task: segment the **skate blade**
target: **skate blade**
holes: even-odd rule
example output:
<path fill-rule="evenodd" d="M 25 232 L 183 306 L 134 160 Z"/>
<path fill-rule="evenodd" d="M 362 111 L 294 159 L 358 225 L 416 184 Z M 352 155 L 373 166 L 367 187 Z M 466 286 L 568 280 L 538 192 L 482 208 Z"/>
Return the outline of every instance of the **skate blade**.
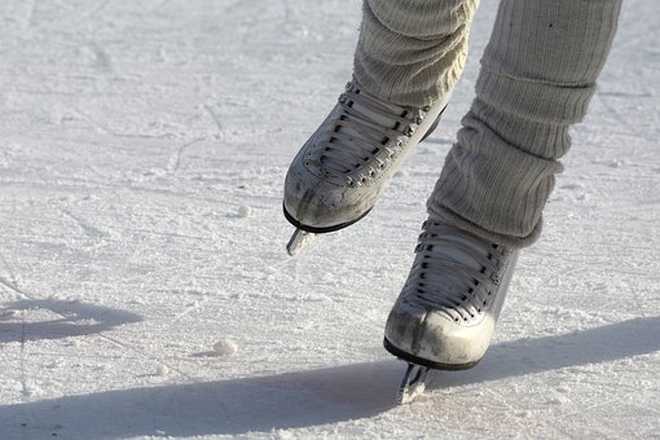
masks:
<path fill-rule="evenodd" d="M 295 256 L 311 242 L 314 238 L 315 234 L 305 231 L 301 229 L 297 228 L 293 234 L 286 247 L 287 249 L 287 253 L 291 256 Z"/>
<path fill-rule="evenodd" d="M 414 401 L 418 397 L 424 393 L 425 389 L 425 380 L 431 368 L 411 363 L 407 363 L 407 368 L 398 392 L 397 399 L 397 403 L 400 405 L 408 404 Z"/>

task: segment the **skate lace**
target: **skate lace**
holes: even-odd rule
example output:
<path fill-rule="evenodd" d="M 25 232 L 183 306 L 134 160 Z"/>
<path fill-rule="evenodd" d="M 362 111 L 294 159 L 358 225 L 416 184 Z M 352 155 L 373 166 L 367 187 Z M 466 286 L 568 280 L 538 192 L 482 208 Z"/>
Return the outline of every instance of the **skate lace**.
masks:
<path fill-rule="evenodd" d="M 342 111 L 332 125 L 322 132 L 316 147 L 315 158 L 326 176 L 342 179 L 349 186 L 361 185 L 374 178 L 384 171 L 389 165 L 403 150 L 406 139 L 411 137 L 426 115 L 430 107 L 419 108 L 405 107 L 385 102 L 361 90 L 355 82 L 349 82 L 338 101 Z"/>
<path fill-rule="evenodd" d="M 455 322 L 467 321 L 483 313 L 491 305 L 500 283 L 500 272 L 503 261 L 509 251 L 497 244 L 486 244 L 482 239 L 441 223 L 426 221 L 415 251 L 418 255 L 413 266 L 407 287 L 409 291 L 407 296 L 416 304 L 422 304 L 435 311 L 444 314 Z"/>

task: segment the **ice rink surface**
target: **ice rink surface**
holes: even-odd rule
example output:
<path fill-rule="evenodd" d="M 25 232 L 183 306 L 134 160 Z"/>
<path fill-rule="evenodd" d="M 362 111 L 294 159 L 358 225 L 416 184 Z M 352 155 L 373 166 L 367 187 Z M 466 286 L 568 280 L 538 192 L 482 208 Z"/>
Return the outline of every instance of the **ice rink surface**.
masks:
<path fill-rule="evenodd" d="M 394 407 L 394 395 L 404 366 L 381 348 L 384 320 L 408 272 L 419 227 L 425 216 L 424 204 L 472 98 L 479 60 L 493 23 L 497 2 L 482 2 L 473 30 L 471 60 L 439 130 L 417 149 L 373 213 L 352 228 L 322 238 L 300 258 L 290 259 L 283 248 L 292 230 L 281 214 L 283 178 L 290 159 L 331 107 L 349 76 L 360 11 L 359 1 L 113 0 L 3 0 L 0 5 L 0 438 L 4 440 L 62 439 L 225 438 L 527 438 L 660 439 L 660 58 L 660 9 L 656 0 L 625 0 L 619 33 L 586 121 L 573 131 L 574 144 L 548 206 L 544 237 L 522 256 L 493 345 L 485 360 L 472 371 L 433 373 L 430 393 L 410 406 Z"/>

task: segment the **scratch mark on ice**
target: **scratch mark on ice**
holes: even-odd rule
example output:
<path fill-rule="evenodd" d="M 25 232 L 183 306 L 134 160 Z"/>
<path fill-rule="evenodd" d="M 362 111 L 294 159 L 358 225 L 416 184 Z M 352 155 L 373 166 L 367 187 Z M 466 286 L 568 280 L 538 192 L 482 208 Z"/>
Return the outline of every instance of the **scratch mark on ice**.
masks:
<path fill-rule="evenodd" d="M 0 277 L 0 284 L 3 285 L 13 291 L 17 293 L 21 294 L 23 293 L 16 285 L 5 278 L 1 276 Z"/>
<path fill-rule="evenodd" d="M 25 317 L 22 313 L 21 318 L 21 325 L 20 348 L 20 373 L 21 393 L 24 398 L 30 396 L 31 394 L 30 390 L 27 384 L 26 374 L 25 367 L 25 328 L 26 326 L 25 321 Z"/>
<path fill-rule="evenodd" d="M 175 174 L 178 170 L 180 166 L 182 156 L 185 150 L 189 147 L 205 139 L 200 137 L 179 147 L 170 155 L 166 169 L 169 174 Z"/>
<path fill-rule="evenodd" d="M 76 222 L 79 227 L 91 238 L 101 238 L 108 237 L 107 233 L 97 228 L 76 216 L 68 210 L 64 209 L 61 212 Z"/>
<path fill-rule="evenodd" d="M 222 125 L 219 118 L 208 104 L 203 105 L 215 123 L 218 129 L 219 133 L 222 133 L 223 130 Z"/>
<path fill-rule="evenodd" d="M 0 259 L 3 263 L 9 275 L 9 280 L 1 275 L 0 278 L 0 284 L 2 284 L 18 293 L 22 293 L 19 288 L 17 279 L 15 273 L 7 260 L 2 252 L 0 252 Z"/>

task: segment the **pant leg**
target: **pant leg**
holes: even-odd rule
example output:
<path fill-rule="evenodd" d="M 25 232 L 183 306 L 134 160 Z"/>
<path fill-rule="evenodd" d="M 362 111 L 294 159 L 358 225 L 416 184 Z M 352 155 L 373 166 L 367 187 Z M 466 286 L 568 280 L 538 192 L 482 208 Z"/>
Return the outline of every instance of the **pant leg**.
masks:
<path fill-rule="evenodd" d="M 570 148 L 569 127 L 583 119 L 595 90 L 595 82 L 606 60 L 616 28 L 622 0 L 502 0 L 492 35 L 481 61 L 481 70 L 476 86 L 476 98 L 464 119 L 455 144 L 448 155 L 441 176 L 427 205 L 431 215 L 496 242 L 519 248 L 529 245 L 538 238 L 542 225 L 542 211 L 555 182 L 555 175 L 563 169 L 558 161 Z"/>
<path fill-rule="evenodd" d="M 362 24 L 354 61 L 354 74 L 359 84 L 370 92 L 397 104 L 420 106 L 429 104 L 450 91 L 462 73 L 467 55 L 469 28 L 479 0 L 364 0 Z"/>

